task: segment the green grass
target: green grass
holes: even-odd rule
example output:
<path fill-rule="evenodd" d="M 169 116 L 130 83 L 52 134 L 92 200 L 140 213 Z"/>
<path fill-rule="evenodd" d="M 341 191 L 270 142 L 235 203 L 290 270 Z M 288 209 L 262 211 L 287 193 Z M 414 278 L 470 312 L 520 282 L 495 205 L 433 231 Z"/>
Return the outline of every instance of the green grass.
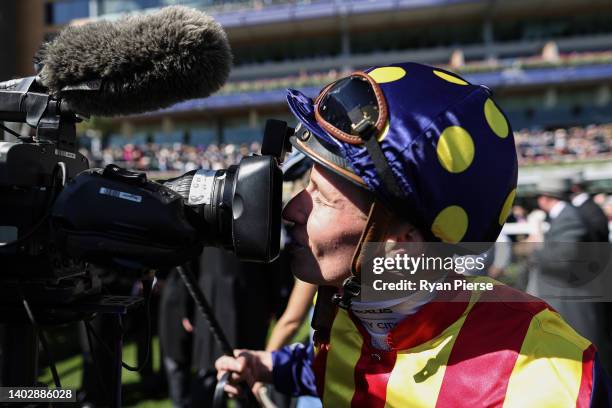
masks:
<path fill-rule="evenodd" d="M 132 384 L 136 384 L 140 381 L 140 377 L 138 373 L 123 369 L 122 372 L 122 382 L 124 390 L 124 407 L 151 408 L 171 408 L 172 405 L 169 399 L 151 399 L 137 390 L 134 390 L 135 387 L 130 387 L 130 395 L 125 395 L 126 386 Z M 56 367 L 63 387 L 74 389 L 78 389 L 81 387 L 82 365 L 82 356 L 77 354 L 56 362 Z M 136 365 L 137 350 L 134 341 L 124 345 L 123 350 L 123 361 L 132 366 Z M 153 368 L 156 373 L 160 370 L 159 351 L 159 341 L 156 336 L 153 340 L 153 347 L 151 354 L 153 361 Z M 39 379 L 40 382 L 53 386 L 52 374 L 47 366 L 44 370 Z M 125 403 L 125 401 L 133 401 L 138 400 L 136 403 Z"/>
<path fill-rule="evenodd" d="M 77 389 L 81 388 L 82 366 L 82 357 L 78 347 L 77 334 L 73 326 L 46 330 L 51 351 L 56 359 L 56 367 L 63 387 Z M 169 399 L 165 398 L 160 399 L 149 396 L 139 391 L 137 385 L 141 381 L 138 373 L 123 369 L 122 373 L 123 395 L 124 407 L 149 408 L 171 408 L 172 404 Z M 135 342 L 127 342 L 123 348 L 123 361 L 132 366 L 137 365 L 137 350 Z M 158 372 L 160 368 L 159 338 L 154 336 L 151 354 L 154 372 Z M 300 342 L 308 339 L 310 326 L 310 319 L 306 319 L 291 342 Z M 39 381 L 53 387 L 52 375 L 48 367 L 44 365 Z M 46 362 L 43 352 L 43 361 L 41 368 Z M 274 322 L 270 326 L 269 335 L 273 328 Z"/>
<path fill-rule="evenodd" d="M 302 324 L 294 336 L 292 343 L 299 342 L 305 342 L 309 339 L 310 333 L 310 319 L 311 318 L 307 317 Z"/>

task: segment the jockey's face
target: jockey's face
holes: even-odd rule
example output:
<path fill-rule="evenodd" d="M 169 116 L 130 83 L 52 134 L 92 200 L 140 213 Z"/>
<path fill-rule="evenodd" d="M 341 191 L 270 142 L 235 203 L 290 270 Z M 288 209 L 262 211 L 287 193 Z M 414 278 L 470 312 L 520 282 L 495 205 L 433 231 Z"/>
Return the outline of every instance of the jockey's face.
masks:
<path fill-rule="evenodd" d="M 292 242 L 287 248 L 291 256 L 292 271 L 299 279 L 318 285 L 326 285 L 341 286 L 344 279 L 350 276 L 350 268 L 353 254 L 367 220 L 367 215 L 371 199 L 357 187 L 323 167 L 315 164 L 313 168 L 308 186 L 292 199 L 286 206 L 283 212 L 283 218 L 295 224 L 291 234 Z"/>

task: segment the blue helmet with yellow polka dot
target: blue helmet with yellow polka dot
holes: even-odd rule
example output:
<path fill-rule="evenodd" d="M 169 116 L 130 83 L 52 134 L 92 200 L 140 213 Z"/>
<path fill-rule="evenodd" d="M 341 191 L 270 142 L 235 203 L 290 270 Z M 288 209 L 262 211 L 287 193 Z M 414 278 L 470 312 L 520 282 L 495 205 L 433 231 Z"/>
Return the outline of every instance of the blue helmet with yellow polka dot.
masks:
<path fill-rule="evenodd" d="M 489 88 L 471 84 L 451 72 L 417 63 L 400 63 L 356 72 L 325 87 L 314 101 L 298 91 L 288 90 L 287 98 L 291 110 L 300 122 L 291 141 L 294 146 L 320 164 L 374 193 L 393 213 L 410 221 L 417 226 L 431 239 L 450 243 L 495 241 L 510 211 L 516 192 L 518 166 L 513 136 L 508 120 L 494 101 Z"/>

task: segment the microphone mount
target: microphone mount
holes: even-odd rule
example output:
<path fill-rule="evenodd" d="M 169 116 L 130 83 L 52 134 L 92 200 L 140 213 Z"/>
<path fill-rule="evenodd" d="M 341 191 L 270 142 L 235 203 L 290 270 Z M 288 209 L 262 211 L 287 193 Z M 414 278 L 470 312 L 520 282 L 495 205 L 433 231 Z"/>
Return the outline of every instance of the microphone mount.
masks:
<path fill-rule="evenodd" d="M 56 150 L 74 155 L 76 151 L 76 124 L 82 120 L 66 105 L 62 103 L 61 98 L 57 98 L 49 94 L 44 86 L 40 82 L 40 76 L 31 76 L 0 83 L 0 121 L 24 123 L 37 130 L 32 140 L 28 138 L 23 141 L 42 142 L 50 142 L 55 144 Z"/>

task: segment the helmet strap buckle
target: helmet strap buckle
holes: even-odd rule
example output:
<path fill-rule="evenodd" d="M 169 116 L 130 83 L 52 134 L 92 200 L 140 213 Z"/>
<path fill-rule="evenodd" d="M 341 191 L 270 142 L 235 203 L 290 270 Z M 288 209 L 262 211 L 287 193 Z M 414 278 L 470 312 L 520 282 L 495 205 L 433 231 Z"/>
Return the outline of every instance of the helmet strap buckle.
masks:
<path fill-rule="evenodd" d="M 351 276 L 343 281 L 343 290 L 342 294 L 335 293 L 332 298 L 332 302 L 337 306 L 343 309 L 347 310 L 351 307 L 352 299 L 359 296 L 361 291 L 361 286 L 359 280 L 356 276 Z"/>

